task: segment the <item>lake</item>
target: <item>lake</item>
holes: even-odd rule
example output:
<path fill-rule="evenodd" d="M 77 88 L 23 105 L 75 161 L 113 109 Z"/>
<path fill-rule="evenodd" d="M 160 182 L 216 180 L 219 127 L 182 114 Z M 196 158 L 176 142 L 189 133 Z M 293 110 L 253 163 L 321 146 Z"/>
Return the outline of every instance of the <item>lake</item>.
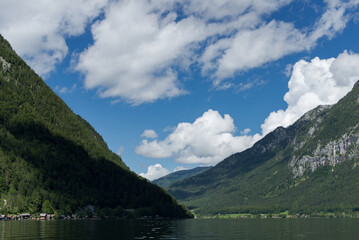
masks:
<path fill-rule="evenodd" d="M 0 221 L 0 240 L 5 239 L 66 239 L 70 240 L 75 239 L 179 239 L 224 239 L 228 240 L 233 239 L 287 239 L 324 239 L 328 240 L 349 239 L 359 239 L 359 219 L 208 219 L 206 220 L 196 219 L 190 220 L 88 220 L 68 221 L 64 220 L 52 221 Z"/>

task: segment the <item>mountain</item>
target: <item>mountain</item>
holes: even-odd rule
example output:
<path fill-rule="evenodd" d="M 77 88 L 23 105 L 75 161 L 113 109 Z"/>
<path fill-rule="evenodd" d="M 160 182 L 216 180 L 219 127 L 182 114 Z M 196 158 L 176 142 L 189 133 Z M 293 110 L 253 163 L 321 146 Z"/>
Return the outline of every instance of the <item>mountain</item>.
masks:
<path fill-rule="evenodd" d="M 0 212 L 7 213 L 53 211 L 60 213 L 69 214 L 89 205 L 98 207 L 98 209 L 111 208 L 135 209 L 138 215 L 156 215 L 180 218 L 192 216 L 183 206 L 177 204 L 176 200 L 159 187 L 138 176 L 129 170 L 120 157 L 110 151 L 101 136 L 83 119 L 74 113 L 44 82 L 13 50 L 8 42 L 0 34 Z"/>
<path fill-rule="evenodd" d="M 351 91 L 335 105 L 329 106 L 320 106 L 308 112 L 292 125 L 286 128 L 280 127 L 267 135 L 252 147 L 240 153 L 234 154 L 207 171 L 182 181 L 173 183 L 169 189 L 170 193 L 186 205 L 200 213 L 213 213 L 230 212 L 270 213 L 288 210 L 293 213 L 298 213 L 302 212 L 311 213 L 319 211 L 328 212 L 346 212 L 359 211 L 359 82 L 357 82 Z"/>
<path fill-rule="evenodd" d="M 168 189 L 172 183 L 197 175 L 211 168 L 212 167 L 198 167 L 196 168 L 195 168 L 187 170 L 182 170 L 171 173 L 165 176 L 160 178 L 153 181 L 151 182 L 166 189 Z"/>

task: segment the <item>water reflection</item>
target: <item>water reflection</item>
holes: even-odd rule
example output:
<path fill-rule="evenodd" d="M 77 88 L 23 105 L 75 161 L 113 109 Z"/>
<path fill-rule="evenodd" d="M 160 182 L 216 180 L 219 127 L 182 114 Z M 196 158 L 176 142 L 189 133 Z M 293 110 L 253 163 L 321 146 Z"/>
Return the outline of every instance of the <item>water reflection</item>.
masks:
<path fill-rule="evenodd" d="M 86 239 L 230 239 L 321 239 L 335 240 L 340 239 L 358 239 L 359 233 L 359 219 L 214 219 L 210 220 L 174 220 L 168 221 L 162 220 L 99 220 L 93 221 L 89 220 L 73 221 L 18 221 L 0 222 L 0 240 L 5 239 Z"/>
<path fill-rule="evenodd" d="M 235 219 L 215 219 L 211 220 L 189 220 L 172 222 L 172 227 L 174 230 L 172 235 L 164 235 L 159 239 L 284 239 L 325 239 L 329 240 L 346 239 L 358 239 L 359 233 L 359 219 Z"/>

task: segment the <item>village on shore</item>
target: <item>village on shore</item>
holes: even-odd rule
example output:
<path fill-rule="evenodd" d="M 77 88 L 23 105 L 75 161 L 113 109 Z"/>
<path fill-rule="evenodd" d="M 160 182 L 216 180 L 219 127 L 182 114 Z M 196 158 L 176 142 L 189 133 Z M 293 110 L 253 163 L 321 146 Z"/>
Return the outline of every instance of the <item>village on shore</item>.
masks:
<path fill-rule="evenodd" d="M 168 218 L 163 218 L 157 215 L 155 216 L 135 216 L 134 209 L 126 209 L 120 214 L 113 214 L 113 212 L 107 212 L 109 213 L 104 215 L 102 211 L 98 216 L 94 211 L 83 212 L 79 212 L 76 214 L 64 215 L 41 213 L 29 214 L 31 213 L 7 214 L 0 214 L 0 221 L 7 221 L 30 220 L 86 220 L 109 219 L 170 219 Z M 339 213 L 325 213 L 321 212 L 313 214 L 295 214 L 291 215 L 286 211 L 281 213 L 271 214 L 252 214 L 248 213 L 230 214 L 204 215 L 198 215 L 194 213 L 194 218 L 199 219 L 250 219 L 281 218 L 285 218 L 290 219 L 297 218 L 359 218 L 359 214 L 348 214 L 343 212 Z"/>
<path fill-rule="evenodd" d="M 88 216 L 86 215 L 84 216 L 76 214 L 56 216 L 55 214 L 48 214 L 44 213 L 36 214 L 25 213 L 21 214 L 16 214 L 0 215 L 0 221 L 8 221 L 27 220 L 53 220 L 57 219 L 70 220 L 89 219 L 87 220 L 103 219 L 96 216 L 97 215 Z M 110 217 L 104 216 L 106 217 L 104 218 L 112 218 Z M 123 218 L 127 218 L 127 216 L 123 216 Z"/>
<path fill-rule="evenodd" d="M 10 214 L 0 214 L 0 221 L 9 221 L 32 220 L 87 220 L 110 219 L 171 219 L 169 218 L 163 218 L 158 215 L 152 216 L 148 215 L 140 216 L 136 216 L 135 209 L 124 209 L 121 214 L 111 211 L 110 211 L 105 214 L 101 211 L 97 216 L 94 211 L 82 212 L 78 212 L 77 214 L 65 215 L 59 215 L 55 213 L 50 214 L 44 213 L 38 213 L 32 214 L 28 213 Z"/>

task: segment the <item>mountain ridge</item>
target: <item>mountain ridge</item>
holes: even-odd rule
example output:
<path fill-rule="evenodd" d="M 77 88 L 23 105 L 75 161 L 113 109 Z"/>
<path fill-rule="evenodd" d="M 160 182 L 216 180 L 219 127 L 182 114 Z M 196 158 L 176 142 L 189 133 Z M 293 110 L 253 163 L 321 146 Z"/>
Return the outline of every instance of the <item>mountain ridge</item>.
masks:
<path fill-rule="evenodd" d="M 171 173 L 158 179 L 152 181 L 152 183 L 153 183 L 162 187 L 166 189 L 168 189 L 172 183 L 197 175 L 211 168 L 212 167 L 197 167 L 192 169 L 186 170 L 182 170 Z"/>
<path fill-rule="evenodd" d="M 109 150 L 106 143 L 90 124 L 72 111 L 14 51 L 6 40 L 0 34 L 0 212 L 7 213 L 29 212 L 34 213 L 42 211 L 55 212 L 59 214 L 70 214 L 90 205 L 102 209 L 135 209 L 136 215 L 159 215 L 163 217 L 180 218 L 191 217 L 191 214 L 172 197 L 163 190 L 134 173 L 125 165 L 120 157 Z"/>
<path fill-rule="evenodd" d="M 288 210 L 294 212 L 331 211 L 351 211 L 359 206 L 359 197 L 353 197 L 359 190 L 354 180 L 358 179 L 357 174 L 359 140 L 359 86 L 358 81 L 349 93 L 336 104 L 329 106 L 319 106 L 305 114 L 293 124 L 286 128 L 279 127 L 257 142 L 253 147 L 242 152 L 234 154 L 221 162 L 211 169 L 199 175 L 171 185 L 169 192 L 181 201 L 197 211 L 203 213 L 234 212 L 271 212 Z M 343 191 L 348 188 L 352 190 Z M 337 189 L 332 188 L 337 185 Z"/>

